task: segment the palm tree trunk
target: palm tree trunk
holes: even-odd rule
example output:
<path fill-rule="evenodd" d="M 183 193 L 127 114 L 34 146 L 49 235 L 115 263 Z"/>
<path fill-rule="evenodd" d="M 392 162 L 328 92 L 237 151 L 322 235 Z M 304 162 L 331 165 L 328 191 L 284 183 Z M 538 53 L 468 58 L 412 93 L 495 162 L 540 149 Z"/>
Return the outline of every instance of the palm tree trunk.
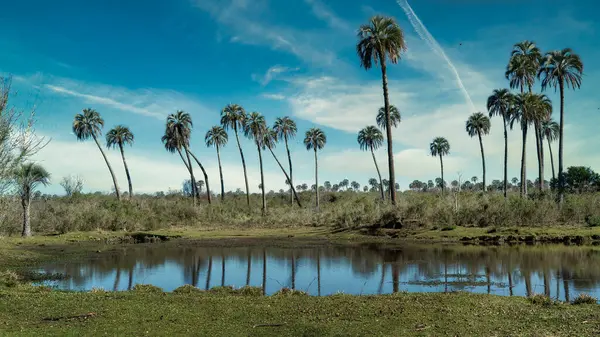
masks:
<path fill-rule="evenodd" d="M 221 285 L 222 287 L 225 286 L 225 265 L 226 267 L 225 261 L 226 263 L 225 258 L 223 254 L 221 256 L 222 266 L 222 270 Z"/>
<path fill-rule="evenodd" d="M 540 150 L 539 148 L 540 158 L 539 178 L 540 180 L 540 192 L 544 190 L 545 186 L 545 162 L 543 144 L 543 138 L 541 132 L 541 125 L 538 125 L 538 129 L 537 136 L 539 138 Z"/>
<path fill-rule="evenodd" d="M 133 285 L 133 278 L 134 266 L 130 266 L 130 267 L 128 271 L 128 286 L 127 290 L 131 290 Z"/>
<path fill-rule="evenodd" d="M 296 278 L 296 265 L 295 260 L 294 251 L 292 251 L 291 266 L 291 284 L 292 290 L 295 290 L 296 288 L 296 282 L 295 284 Z"/>
<path fill-rule="evenodd" d="M 284 140 L 288 158 L 289 166 L 289 178 L 287 178 L 291 188 L 290 191 L 290 202 L 292 206 L 294 202 L 294 198 L 295 196 L 297 200 L 297 196 L 295 190 L 294 192 L 293 183 L 293 173 L 291 156 L 290 151 L 288 146 L 288 142 L 287 135 L 284 135 Z"/>
<path fill-rule="evenodd" d="M 551 146 L 551 142 L 549 141 L 548 141 L 548 145 L 550 157 L 551 162 L 552 174 L 553 179 L 556 179 L 555 173 L 555 169 L 553 159 L 553 155 Z"/>
<path fill-rule="evenodd" d="M 482 141 L 481 133 L 478 130 L 478 135 L 480 144 L 480 148 L 482 157 L 483 177 L 483 190 L 485 193 L 486 189 L 486 169 L 485 162 L 484 149 Z"/>
<path fill-rule="evenodd" d="M 190 153 L 187 147 L 183 147 L 186 154 L 188 167 L 190 173 L 192 189 L 193 201 L 193 205 L 195 206 L 196 205 L 196 201 L 198 194 L 196 182 L 195 177 L 193 172 L 193 168 L 192 163 L 190 157 Z"/>
<path fill-rule="evenodd" d="M 268 147 L 269 150 L 275 160 L 281 169 L 285 176 L 288 181 L 291 182 L 291 176 L 288 176 L 288 175 L 280 162 L 272 150 L 272 149 Z M 291 185 L 290 183 L 290 188 L 292 192 L 293 197 L 294 196 L 299 207 L 303 207 L 302 206 L 299 199 L 297 192 L 292 183 Z"/>
<path fill-rule="evenodd" d="M 521 174 L 521 197 L 525 197 L 527 194 L 527 189 L 526 166 L 526 149 L 527 129 L 527 125 L 523 123 L 521 124 L 522 132 L 522 151 Z"/>
<path fill-rule="evenodd" d="M 252 252 L 248 251 L 247 260 L 247 270 L 246 281 L 246 285 L 247 287 L 250 283 L 251 269 L 251 253 Z"/>
<path fill-rule="evenodd" d="M 382 200 L 385 200 L 385 196 L 383 186 L 381 175 L 377 162 L 375 157 L 374 152 L 373 146 L 371 146 L 371 151 L 373 159 L 377 172 L 379 179 L 381 195 Z"/>
<path fill-rule="evenodd" d="M 237 128 L 238 127 L 234 126 L 234 130 L 238 147 L 240 154 L 242 162 L 244 174 L 245 183 L 246 191 L 247 206 L 250 208 L 249 186 L 248 183 L 247 172 L 246 165 L 243 153 L 239 139 Z"/>
<path fill-rule="evenodd" d="M 266 289 L 267 271 L 267 260 L 266 251 L 267 250 L 263 249 L 263 272 L 262 285 L 262 289 L 263 295 L 266 295 Z"/>
<path fill-rule="evenodd" d="M 193 173 L 192 169 L 188 162 L 183 156 L 183 155 L 179 149 L 177 150 L 179 154 L 181 159 L 186 167 L 186 168 L 190 174 L 191 178 L 193 174 Z M 199 193 L 196 184 L 191 184 L 192 190 L 192 194 L 198 198 L 199 198 Z"/>
<path fill-rule="evenodd" d="M 133 195 L 132 184 L 129 170 L 125 159 L 123 146 L 120 142 L 119 145 L 119 146 L 122 157 L 123 162 L 126 174 L 128 181 L 129 199 L 131 199 Z"/>
<path fill-rule="evenodd" d="M 391 264 L 392 273 L 393 293 L 397 293 L 399 290 L 399 270 L 396 262 L 395 262 Z"/>
<path fill-rule="evenodd" d="M 93 138 L 103 157 L 109 170 L 114 184 L 115 190 L 116 195 L 118 200 L 120 200 L 120 193 L 116 177 L 108 160 L 95 135 L 92 135 Z"/>
<path fill-rule="evenodd" d="M 265 187 L 262 156 L 261 149 L 258 143 L 257 142 L 257 147 L 258 151 L 260 168 L 261 179 L 261 183 L 262 203 L 262 216 L 266 215 L 266 210 L 267 206 L 266 204 Z"/>
<path fill-rule="evenodd" d="M 384 101 L 384 105 L 386 120 L 386 127 L 388 151 L 389 180 L 389 182 L 391 199 L 392 205 L 396 205 L 395 177 L 394 162 L 392 142 L 392 129 L 390 111 L 390 107 L 388 94 L 388 90 L 386 68 L 386 64 L 385 59 L 381 53 L 380 60 L 382 75 L 382 81 Z"/>
<path fill-rule="evenodd" d="M 540 153 L 540 148 L 539 129 L 538 122 L 534 120 L 534 132 L 536 143 L 536 153 L 538 161 L 538 182 L 537 186 L 539 191 L 541 192 L 542 190 L 543 182 L 541 178 L 542 178 L 542 159 Z"/>
<path fill-rule="evenodd" d="M 225 193 L 224 190 L 224 182 L 222 169 L 220 155 L 220 150 L 218 144 L 216 147 L 218 159 L 219 170 L 221 187 L 221 199 L 223 202 Z"/>
<path fill-rule="evenodd" d="M 318 296 L 321 296 L 321 271 L 320 256 L 320 252 L 321 251 L 317 250 L 317 282 L 318 292 Z"/>
<path fill-rule="evenodd" d="M 504 174 L 503 189 L 504 197 L 506 200 L 507 196 L 507 185 L 508 181 L 507 174 L 508 149 L 507 132 L 507 123 L 505 115 L 503 113 L 504 129 L 504 148 L 505 146 L 504 153 Z"/>
<path fill-rule="evenodd" d="M 378 294 L 382 294 L 383 288 L 384 283 L 385 279 L 386 265 L 383 263 L 382 262 L 381 269 L 381 276 L 380 283 L 378 289 Z"/>
<path fill-rule="evenodd" d="M 317 150 L 315 146 L 314 150 L 315 164 L 315 176 L 316 196 L 316 209 L 319 210 L 319 193 L 318 174 L 318 165 Z"/>
<path fill-rule="evenodd" d="M 559 138 L 558 173 L 559 186 L 558 197 L 558 201 L 561 206 L 564 201 L 564 187 L 563 164 L 563 143 L 564 137 L 563 133 L 564 129 L 564 82 L 562 78 L 559 79 L 560 97 L 560 115 Z"/>
<path fill-rule="evenodd" d="M 211 277 L 212 267 L 212 255 L 210 255 L 209 258 L 208 266 L 207 271 L 207 276 L 206 281 L 205 290 L 208 290 L 210 286 Z"/>
<path fill-rule="evenodd" d="M 209 185 L 209 180 L 206 171 L 201 163 L 195 155 L 190 151 L 189 152 L 190 154 L 194 159 L 201 169 L 201 170 L 203 173 L 204 178 L 206 186 L 207 191 L 207 195 L 208 203 L 211 204 L 211 191 Z"/>
<path fill-rule="evenodd" d="M 121 268 L 119 267 L 117 267 L 115 278 L 115 280 L 113 286 L 113 291 L 117 291 L 119 283 L 120 283 Z"/>
<path fill-rule="evenodd" d="M 29 237 L 31 236 L 30 215 L 30 196 L 29 189 L 27 189 L 27 191 L 23 194 L 27 194 L 23 196 L 22 196 L 23 218 L 23 223 L 22 236 L 25 237 Z"/>
<path fill-rule="evenodd" d="M 440 160 L 441 170 L 442 188 L 442 194 L 444 194 L 445 185 L 444 180 L 444 171 L 442 155 L 440 154 L 439 156 Z"/>

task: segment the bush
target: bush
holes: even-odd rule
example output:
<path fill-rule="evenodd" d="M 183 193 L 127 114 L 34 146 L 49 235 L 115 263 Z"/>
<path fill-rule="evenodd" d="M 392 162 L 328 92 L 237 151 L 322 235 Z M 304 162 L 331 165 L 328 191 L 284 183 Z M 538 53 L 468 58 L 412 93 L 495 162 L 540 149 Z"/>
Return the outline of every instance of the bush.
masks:
<path fill-rule="evenodd" d="M 151 293 L 163 293 L 163 290 L 159 287 L 153 285 L 147 284 L 136 284 L 133 288 L 132 290 L 136 292 Z"/>
<path fill-rule="evenodd" d="M 535 294 L 529 297 L 528 298 L 528 299 L 532 304 L 537 305 L 545 306 L 549 306 L 554 304 L 554 302 L 550 297 L 540 294 Z"/>
<path fill-rule="evenodd" d="M 588 294 L 583 293 L 581 294 L 580 294 L 574 299 L 572 303 L 573 305 L 590 304 L 595 304 L 598 302 L 597 298 L 594 297 Z"/>
<path fill-rule="evenodd" d="M 308 294 L 307 293 L 303 291 L 295 290 L 285 287 L 273 294 L 273 296 L 308 296 Z"/>
<path fill-rule="evenodd" d="M 172 293 L 179 294 L 183 294 L 198 293 L 203 292 L 202 290 L 198 288 L 188 284 L 185 285 L 181 286 L 172 291 L 174 292 Z"/>

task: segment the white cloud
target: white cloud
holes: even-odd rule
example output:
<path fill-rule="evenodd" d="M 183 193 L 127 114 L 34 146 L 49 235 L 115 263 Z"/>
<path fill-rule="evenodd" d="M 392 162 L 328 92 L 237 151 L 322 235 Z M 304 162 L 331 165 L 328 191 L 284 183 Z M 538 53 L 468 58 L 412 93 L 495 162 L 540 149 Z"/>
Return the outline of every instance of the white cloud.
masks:
<path fill-rule="evenodd" d="M 288 72 L 291 72 L 299 70 L 299 68 L 292 68 L 279 65 L 277 65 L 270 67 L 263 76 L 255 74 L 252 75 L 253 80 L 258 81 L 263 87 L 269 83 L 273 80 L 277 78 L 278 75 Z"/>
<path fill-rule="evenodd" d="M 344 20 L 331 11 L 325 4 L 318 0 L 303 0 L 310 5 L 313 12 L 315 16 L 327 22 L 330 27 L 346 31 L 351 30 L 350 25 Z"/>
<path fill-rule="evenodd" d="M 279 94 L 272 94 L 266 93 L 261 95 L 264 99 L 265 98 L 273 100 L 284 100 L 287 98 L 283 95 Z"/>

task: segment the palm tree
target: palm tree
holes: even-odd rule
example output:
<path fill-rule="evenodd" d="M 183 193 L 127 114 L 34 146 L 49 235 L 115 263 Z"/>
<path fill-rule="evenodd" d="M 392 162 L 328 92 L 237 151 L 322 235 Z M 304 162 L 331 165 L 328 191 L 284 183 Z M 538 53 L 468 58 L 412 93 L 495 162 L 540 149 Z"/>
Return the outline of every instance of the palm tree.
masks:
<path fill-rule="evenodd" d="M 389 110 L 390 110 L 390 114 L 391 124 L 393 127 L 398 127 L 401 121 L 401 116 L 399 111 L 394 105 L 390 105 Z M 385 107 L 381 107 L 378 111 L 378 113 L 376 117 L 376 122 L 378 126 L 384 130 L 386 130 L 387 126 L 385 110 Z"/>
<path fill-rule="evenodd" d="M 291 177 L 287 173 L 274 153 L 272 148 L 275 148 L 278 138 L 278 133 L 273 129 L 267 128 L 264 135 L 263 148 L 268 149 L 277 163 L 284 174 L 287 182 L 291 181 Z M 289 184 L 293 195 L 292 200 L 295 198 L 297 203 L 299 207 L 302 207 L 296 190 L 293 185 L 294 184 Z"/>
<path fill-rule="evenodd" d="M 530 93 L 523 93 L 516 96 L 514 109 L 511 118 L 511 128 L 515 121 L 519 121 L 521 126 L 523 136 L 521 172 L 521 196 L 527 196 L 526 157 L 526 141 L 528 129 L 528 126 L 550 115 L 552 110 L 552 106 L 548 96 Z"/>
<path fill-rule="evenodd" d="M 118 200 L 120 200 L 120 193 L 116 177 L 108 160 L 104 152 L 97 139 L 102 133 L 102 128 L 104 125 L 104 121 L 98 112 L 90 108 L 85 108 L 81 114 L 76 114 L 73 123 L 72 128 L 73 132 L 79 141 L 83 141 L 92 138 L 95 142 L 103 157 L 107 165 L 113 181 L 116 195 Z"/>
<path fill-rule="evenodd" d="M 188 152 L 186 151 L 187 160 L 183 156 L 182 152 L 183 148 L 183 142 L 174 132 L 174 131 L 167 128 L 164 135 L 161 137 L 161 141 L 164 145 L 166 150 L 171 153 L 177 151 L 186 168 L 190 174 L 190 182 L 194 182 L 195 182 L 195 178 L 193 173 L 193 169 L 190 164 L 191 164 L 190 158 Z M 199 193 L 197 184 L 191 183 L 192 191 L 193 203 L 196 204 L 196 198 L 199 197 Z"/>
<path fill-rule="evenodd" d="M 17 189 L 18 193 L 21 198 L 21 202 L 23 209 L 23 223 L 22 236 L 27 237 L 31 236 L 30 215 L 30 204 L 32 195 L 34 191 L 39 184 L 46 186 L 49 182 L 50 174 L 40 165 L 32 163 L 26 163 L 14 171 L 14 182 Z"/>
<path fill-rule="evenodd" d="M 485 135 L 489 134 L 490 128 L 491 127 L 489 118 L 482 113 L 478 112 L 471 115 L 468 119 L 466 123 L 466 130 L 470 137 L 478 136 L 479 140 L 482 158 L 483 176 L 482 180 L 483 186 L 483 191 L 486 192 L 486 172 L 484 151 L 482 139 L 482 134 Z"/>
<path fill-rule="evenodd" d="M 406 45 L 403 32 L 393 18 L 376 15 L 371 18 L 369 24 L 363 25 L 358 29 L 357 37 L 359 41 L 356 48 L 362 67 L 368 70 L 374 65 L 380 65 L 382 74 L 382 80 L 386 126 L 392 125 L 391 113 L 388 93 L 388 89 L 386 65 L 386 59 L 395 64 L 400 59 L 401 53 L 406 50 Z M 389 179 L 391 186 L 395 186 L 395 177 L 391 127 L 386 128 L 387 135 L 388 155 Z M 396 194 L 394 189 L 391 189 L 391 198 L 392 204 L 396 205 Z"/>
<path fill-rule="evenodd" d="M 293 173 L 291 156 L 288 144 L 288 139 L 293 139 L 296 135 L 297 131 L 297 127 L 295 122 L 289 117 L 286 116 L 281 118 L 277 118 L 274 124 L 273 129 L 276 133 L 278 139 L 283 139 L 284 141 L 287 153 L 289 166 L 289 183 L 291 187 L 293 184 Z M 291 193 L 290 197 L 291 199 L 290 201 L 293 206 L 293 193 Z"/>
<path fill-rule="evenodd" d="M 246 165 L 242 148 L 239 139 L 238 130 L 241 129 L 243 130 L 247 116 L 244 108 L 239 105 L 235 104 L 229 104 L 222 110 L 221 115 L 221 124 L 225 130 L 233 129 L 235 134 L 237 143 L 241 158 L 243 167 L 246 191 L 246 196 L 248 208 L 250 206 L 249 187 L 248 182 Z"/>
<path fill-rule="evenodd" d="M 370 150 L 372 155 L 373 160 L 376 168 L 379 179 L 380 189 L 382 201 L 385 199 L 381 176 L 379 168 L 374 154 L 374 150 L 378 149 L 382 145 L 384 140 L 382 132 L 378 128 L 374 126 L 368 126 L 359 131 L 357 139 L 361 150 Z"/>
<path fill-rule="evenodd" d="M 560 92 L 560 111 L 559 134 L 559 149 L 558 172 L 559 193 L 558 200 L 562 204 L 564 197 L 563 155 L 564 105 L 564 92 L 565 84 L 567 88 L 578 89 L 581 85 L 583 69 L 583 64 L 580 57 L 569 48 L 558 51 L 547 52 L 537 77 L 542 78 L 542 91 L 549 87 L 559 88 Z"/>
<path fill-rule="evenodd" d="M 222 127 L 218 126 L 214 126 L 205 134 L 205 142 L 207 147 L 214 146 L 216 149 L 218 160 L 220 178 L 221 186 L 221 200 L 224 200 L 225 191 L 224 190 L 224 181 L 223 177 L 221 161 L 220 156 L 220 148 L 226 145 L 228 141 L 228 136 L 226 132 Z"/>
<path fill-rule="evenodd" d="M 316 209 L 319 210 L 319 196 L 318 173 L 318 162 L 317 151 L 321 149 L 325 146 L 327 140 L 325 133 L 320 129 L 314 127 L 306 131 L 305 135 L 304 144 L 307 150 L 314 150 L 315 164 L 315 180 L 316 204 Z"/>
<path fill-rule="evenodd" d="M 261 181 L 262 205 L 262 215 L 266 215 L 266 202 L 263 167 L 262 154 L 261 149 L 265 147 L 264 141 L 267 133 L 267 128 L 266 123 L 264 118 L 259 112 L 253 112 L 248 115 L 245 121 L 244 128 L 244 133 L 249 139 L 253 139 L 257 147 L 259 158 Z"/>
<path fill-rule="evenodd" d="M 507 198 L 507 185 L 508 181 L 507 174 L 508 147 L 507 132 L 507 126 L 508 126 L 515 99 L 508 89 L 496 89 L 491 96 L 488 97 L 487 106 L 490 118 L 494 116 L 501 116 L 503 120 L 504 136 L 504 177 L 503 186 L 504 198 Z"/>
<path fill-rule="evenodd" d="M 193 125 L 190 114 L 180 110 L 175 113 L 168 116 L 166 129 L 170 131 L 174 137 L 178 139 L 181 145 L 185 151 L 188 158 L 190 172 L 193 176 L 193 167 L 190 156 L 196 161 L 203 173 L 207 191 L 207 198 L 209 205 L 211 202 L 211 193 L 207 173 L 202 164 L 189 148 L 191 133 Z M 192 178 L 193 186 L 196 190 L 196 194 L 199 194 L 194 178 Z"/>
<path fill-rule="evenodd" d="M 129 197 L 131 199 L 133 195 L 132 184 L 130 175 L 128 167 L 125 158 L 123 145 L 126 144 L 132 146 L 134 141 L 134 136 L 128 127 L 121 125 L 117 125 L 106 134 L 107 148 L 114 148 L 118 147 L 121 153 L 127 179 L 128 179 Z"/>
<path fill-rule="evenodd" d="M 546 139 L 548 143 L 549 152 L 551 161 L 552 175 L 553 179 L 556 179 L 551 143 L 557 140 L 559 135 L 559 131 L 560 129 L 559 124 L 555 121 L 551 119 L 547 119 L 542 122 L 541 127 L 542 137 Z"/>
<path fill-rule="evenodd" d="M 442 157 L 449 154 L 450 146 L 448 140 L 443 137 L 436 137 L 430 145 L 430 152 L 432 156 L 439 156 L 440 160 L 441 170 L 442 190 L 442 194 L 444 193 L 445 185 L 443 163 Z"/>

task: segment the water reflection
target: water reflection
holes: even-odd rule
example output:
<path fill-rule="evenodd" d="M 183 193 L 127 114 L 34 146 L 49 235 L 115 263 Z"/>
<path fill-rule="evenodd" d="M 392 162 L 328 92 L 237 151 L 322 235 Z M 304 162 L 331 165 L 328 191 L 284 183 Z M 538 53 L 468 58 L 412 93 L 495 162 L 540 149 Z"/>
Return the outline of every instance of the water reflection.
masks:
<path fill-rule="evenodd" d="M 328 246 L 298 249 L 251 247 L 222 248 L 208 247 L 189 247 L 183 248 L 156 246 L 124 248 L 118 253 L 80 263 L 59 264 L 46 267 L 44 271 L 69 275 L 70 279 L 52 282 L 61 289 L 88 290 L 94 287 L 116 290 L 130 289 L 137 283 L 153 284 L 169 291 L 187 283 L 206 289 L 216 286 L 231 285 L 237 287 L 249 285 L 262 287 L 264 294 L 270 294 L 284 287 L 306 291 L 315 295 L 327 295 L 339 292 L 354 294 L 378 294 L 402 291 L 431 291 L 446 292 L 459 290 L 511 296 L 523 296 L 538 292 L 566 301 L 582 292 L 600 295 L 600 249 L 588 247 L 544 246 L 524 247 L 411 246 L 387 249 L 376 245 L 358 246 Z"/>

